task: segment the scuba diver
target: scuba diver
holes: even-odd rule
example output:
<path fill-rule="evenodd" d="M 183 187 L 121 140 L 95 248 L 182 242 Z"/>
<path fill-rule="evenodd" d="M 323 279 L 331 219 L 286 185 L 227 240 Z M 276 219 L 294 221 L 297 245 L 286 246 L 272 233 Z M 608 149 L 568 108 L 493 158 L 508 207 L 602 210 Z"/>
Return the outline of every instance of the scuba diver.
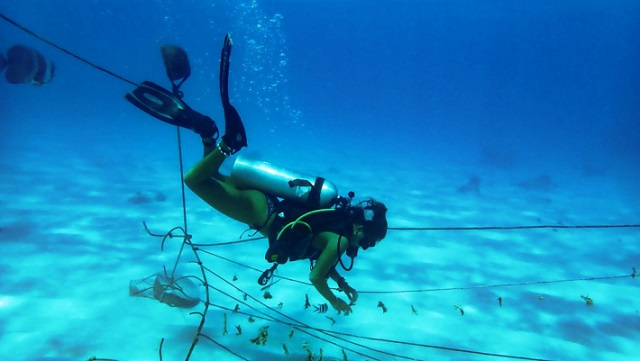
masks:
<path fill-rule="evenodd" d="M 216 144 L 220 132 L 212 119 L 193 110 L 183 100 L 179 87 L 191 73 L 186 52 L 175 46 L 163 46 L 162 52 L 167 74 L 173 85 L 172 93 L 148 80 L 126 95 L 126 99 L 145 112 L 167 123 L 192 130 L 201 136 L 204 148 L 204 157 L 185 174 L 184 183 L 199 197 L 221 213 L 248 226 L 269 238 L 269 247 L 264 258 L 274 265 L 262 274 L 258 282 L 266 286 L 278 265 L 301 259 L 309 259 L 312 265 L 309 279 L 318 292 L 339 312 L 349 316 L 358 297 L 357 291 L 349 285 L 336 269 L 339 263 L 347 271 L 351 269 L 359 248 L 373 247 L 387 235 L 386 205 L 371 199 L 356 204 L 352 191 L 347 198 L 338 196 L 336 186 L 321 177 L 309 177 L 282 169 L 265 162 L 254 161 L 238 156 L 229 175 L 222 175 L 219 170 L 224 161 L 247 145 L 244 125 L 237 111 L 230 102 L 228 90 L 229 62 L 233 42 L 227 33 L 220 59 L 220 92 L 225 120 L 225 133 Z M 329 277 L 349 299 L 349 303 L 336 296 L 328 285 Z M 345 252 L 351 259 L 350 267 L 345 267 L 341 259 Z"/>
<path fill-rule="evenodd" d="M 17 84 L 30 83 L 39 86 L 43 85 L 49 82 L 53 79 L 55 71 L 55 67 L 53 63 L 37 51 L 28 47 L 21 45 L 15 45 L 8 49 L 6 57 L 0 53 L 0 72 L 6 68 L 5 77 L 8 82 L 12 84 Z"/>

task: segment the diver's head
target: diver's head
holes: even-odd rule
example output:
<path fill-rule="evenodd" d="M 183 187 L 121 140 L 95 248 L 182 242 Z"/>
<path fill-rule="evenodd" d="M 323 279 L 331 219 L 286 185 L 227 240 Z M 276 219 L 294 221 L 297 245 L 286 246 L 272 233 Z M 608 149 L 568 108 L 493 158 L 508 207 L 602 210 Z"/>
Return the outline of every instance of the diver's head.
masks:
<path fill-rule="evenodd" d="M 355 218 L 353 223 L 357 225 L 357 233 L 361 234 L 358 241 L 360 247 L 361 247 L 365 250 L 371 247 L 373 247 L 383 239 L 385 238 L 388 226 L 386 216 L 387 209 L 385 205 L 370 198 L 370 199 L 359 203 L 355 210 L 354 214 Z"/>

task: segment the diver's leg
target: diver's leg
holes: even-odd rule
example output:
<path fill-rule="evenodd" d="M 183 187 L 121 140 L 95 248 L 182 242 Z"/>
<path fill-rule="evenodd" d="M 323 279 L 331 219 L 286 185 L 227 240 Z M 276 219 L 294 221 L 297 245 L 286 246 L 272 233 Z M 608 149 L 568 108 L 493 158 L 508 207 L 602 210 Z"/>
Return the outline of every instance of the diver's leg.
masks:
<path fill-rule="evenodd" d="M 213 151 L 217 149 L 216 142 L 215 144 L 215 139 L 211 138 L 207 139 L 208 138 L 204 138 L 202 139 L 203 145 L 203 158 L 210 154 Z M 225 182 L 227 181 L 229 177 L 220 173 L 218 170 L 220 166 L 221 165 L 218 165 L 215 172 L 214 171 L 212 177 L 218 180 Z"/>
<path fill-rule="evenodd" d="M 216 149 L 216 146 L 215 139 L 211 138 L 207 139 L 208 138 L 204 138 L 202 139 L 203 145 L 203 158 L 205 157 L 214 150 Z"/>
<path fill-rule="evenodd" d="M 213 149 L 199 162 L 188 171 L 185 176 L 185 184 L 197 195 L 207 203 L 220 212 L 229 217 L 253 227 L 263 225 L 266 221 L 268 209 L 265 193 L 255 190 L 240 190 L 227 181 L 227 177 L 220 174 L 219 169 L 227 155 L 220 150 L 226 147 L 223 143 Z"/>
<path fill-rule="evenodd" d="M 232 42 L 227 33 L 222 50 L 220 64 L 220 92 L 225 118 L 225 132 L 220 143 L 215 147 L 215 141 L 218 137 L 205 136 L 206 134 L 198 133 L 203 137 L 204 151 L 204 158 L 185 174 L 185 184 L 198 196 L 217 210 L 229 217 L 253 227 L 259 227 L 265 224 L 268 213 L 268 203 L 264 193 L 256 190 L 241 190 L 231 184 L 228 177 L 220 174 L 219 169 L 225 159 L 247 145 L 245 130 L 238 112 L 231 104 L 229 99 L 228 84 L 230 57 Z M 268 232 L 268 227 L 263 227 L 261 232 Z"/>

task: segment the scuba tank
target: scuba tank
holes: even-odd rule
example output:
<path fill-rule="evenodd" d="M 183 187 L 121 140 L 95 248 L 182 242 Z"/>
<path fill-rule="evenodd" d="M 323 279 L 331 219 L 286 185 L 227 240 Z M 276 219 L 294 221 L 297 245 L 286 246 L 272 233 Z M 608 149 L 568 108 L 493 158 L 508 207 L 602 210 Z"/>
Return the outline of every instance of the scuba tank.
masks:
<path fill-rule="evenodd" d="M 230 177 L 231 182 L 241 189 L 254 189 L 295 203 L 310 208 L 328 208 L 334 205 L 338 198 L 338 191 L 336 186 L 322 177 L 315 177 L 284 169 L 267 162 L 249 159 L 239 155 L 233 165 Z"/>

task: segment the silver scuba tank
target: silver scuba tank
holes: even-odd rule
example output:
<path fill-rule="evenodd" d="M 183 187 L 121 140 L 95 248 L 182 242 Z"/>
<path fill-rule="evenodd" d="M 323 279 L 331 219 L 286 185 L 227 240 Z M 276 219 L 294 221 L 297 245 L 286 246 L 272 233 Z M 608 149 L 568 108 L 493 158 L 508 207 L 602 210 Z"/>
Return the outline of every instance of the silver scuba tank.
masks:
<path fill-rule="evenodd" d="M 241 189 L 254 189 L 313 208 L 328 208 L 334 204 L 338 196 L 338 191 L 335 185 L 321 177 L 315 177 L 284 169 L 267 162 L 249 159 L 239 155 L 232 167 L 230 181 Z"/>

